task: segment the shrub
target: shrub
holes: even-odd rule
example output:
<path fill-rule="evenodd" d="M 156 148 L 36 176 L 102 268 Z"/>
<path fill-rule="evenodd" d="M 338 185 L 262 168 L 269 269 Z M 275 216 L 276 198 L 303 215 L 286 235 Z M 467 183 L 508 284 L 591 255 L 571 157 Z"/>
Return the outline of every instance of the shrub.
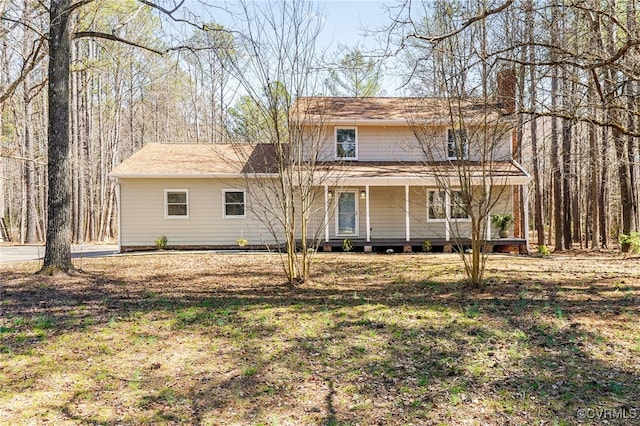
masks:
<path fill-rule="evenodd" d="M 353 248 L 353 243 L 351 239 L 346 238 L 343 241 L 342 247 L 344 252 L 350 252 Z"/>
<path fill-rule="evenodd" d="M 640 232 L 631 231 L 629 235 L 623 234 L 619 234 L 619 241 L 620 245 L 629 245 L 629 251 L 636 254 L 640 254 Z"/>
<path fill-rule="evenodd" d="M 513 223 L 514 219 L 514 217 L 510 214 L 495 214 L 491 215 L 491 222 L 495 225 L 501 230 L 506 230 Z"/>
<path fill-rule="evenodd" d="M 155 243 L 156 247 L 158 250 L 162 250 L 166 248 L 168 242 L 168 238 L 164 235 L 162 235 L 157 238 L 156 237 Z"/>
<path fill-rule="evenodd" d="M 430 240 L 425 240 L 424 242 L 423 240 L 422 248 L 423 252 L 427 252 L 427 253 L 432 251 L 432 244 Z"/>
<path fill-rule="evenodd" d="M 248 245 L 248 240 L 242 237 L 237 240 L 236 239 L 236 244 L 237 242 L 238 246 L 243 247 Z"/>
<path fill-rule="evenodd" d="M 538 249 L 538 254 L 543 255 L 541 256 L 546 256 L 550 255 L 550 251 L 548 247 L 547 246 L 543 244 L 544 245 L 538 245 L 537 251 Z"/>

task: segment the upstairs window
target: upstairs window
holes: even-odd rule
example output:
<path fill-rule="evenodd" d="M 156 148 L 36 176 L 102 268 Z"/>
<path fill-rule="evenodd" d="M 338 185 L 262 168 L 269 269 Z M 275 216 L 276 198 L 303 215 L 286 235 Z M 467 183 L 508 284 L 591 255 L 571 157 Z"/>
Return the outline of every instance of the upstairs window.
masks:
<path fill-rule="evenodd" d="M 227 218 L 242 218 L 246 217 L 245 210 L 245 191 L 241 190 L 224 190 L 223 193 L 223 204 L 224 202 L 223 211 L 224 212 L 223 216 Z"/>
<path fill-rule="evenodd" d="M 180 218 L 184 219 L 188 218 L 188 190 L 165 190 L 165 218 Z"/>
<path fill-rule="evenodd" d="M 448 129 L 447 140 L 447 158 L 450 160 L 455 160 L 468 159 L 468 142 L 467 137 L 466 130 L 462 129 Z"/>
<path fill-rule="evenodd" d="M 350 128 L 336 128 L 335 138 L 336 146 L 336 159 L 340 159 L 353 160 L 357 159 L 357 130 L 354 126 Z"/>

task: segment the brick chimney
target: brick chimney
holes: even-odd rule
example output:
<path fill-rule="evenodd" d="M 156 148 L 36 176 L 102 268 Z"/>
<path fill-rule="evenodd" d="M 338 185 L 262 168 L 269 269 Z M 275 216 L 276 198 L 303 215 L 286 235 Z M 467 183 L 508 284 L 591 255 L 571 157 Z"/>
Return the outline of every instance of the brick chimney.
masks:
<path fill-rule="evenodd" d="M 515 106 L 516 94 L 516 72 L 514 68 L 504 68 L 497 73 L 497 101 L 504 110 L 504 114 L 513 114 L 516 110 Z"/>

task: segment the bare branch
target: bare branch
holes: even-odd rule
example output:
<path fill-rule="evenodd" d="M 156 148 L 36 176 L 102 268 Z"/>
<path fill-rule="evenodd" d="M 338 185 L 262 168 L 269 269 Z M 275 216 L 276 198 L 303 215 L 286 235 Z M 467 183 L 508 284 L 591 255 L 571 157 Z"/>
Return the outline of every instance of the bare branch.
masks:
<path fill-rule="evenodd" d="M 513 4 L 513 0 L 507 0 L 505 3 L 496 8 L 484 10 L 481 14 L 471 17 L 458 28 L 446 34 L 442 34 L 435 36 L 430 36 L 419 34 L 416 32 L 408 35 L 407 38 L 415 38 L 420 40 L 427 41 L 434 45 L 435 45 L 444 40 L 457 35 L 476 22 L 480 21 L 492 15 L 502 12 Z"/>
<path fill-rule="evenodd" d="M 162 55 L 168 51 L 161 51 L 157 49 L 124 39 L 112 34 L 105 33 L 93 31 L 83 31 L 81 32 L 77 32 L 73 34 L 73 39 L 90 38 L 99 38 L 122 43 L 128 45 L 146 50 L 150 52 Z"/>
<path fill-rule="evenodd" d="M 37 42 L 37 45 L 23 63 L 22 68 L 16 79 L 12 83 L 8 85 L 4 92 L 0 94 L 0 103 L 2 103 L 10 97 L 16 89 L 25 79 L 32 70 L 39 64 L 42 59 L 46 57 L 46 52 L 42 52 L 46 39 L 41 37 Z"/>

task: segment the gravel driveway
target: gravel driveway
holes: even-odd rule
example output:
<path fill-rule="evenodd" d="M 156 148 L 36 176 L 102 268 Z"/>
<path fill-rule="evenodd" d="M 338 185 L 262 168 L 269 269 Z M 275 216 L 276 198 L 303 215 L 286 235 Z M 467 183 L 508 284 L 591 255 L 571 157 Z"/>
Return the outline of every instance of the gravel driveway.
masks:
<path fill-rule="evenodd" d="M 0 263 L 21 262 L 42 259 L 45 253 L 45 249 L 44 245 L 2 245 L 0 248 Z M 94 244 L 84 244 L 82 245 L 72 245 L 72 258 L 111 256 L 118 253 L 118 245 Z"/>

